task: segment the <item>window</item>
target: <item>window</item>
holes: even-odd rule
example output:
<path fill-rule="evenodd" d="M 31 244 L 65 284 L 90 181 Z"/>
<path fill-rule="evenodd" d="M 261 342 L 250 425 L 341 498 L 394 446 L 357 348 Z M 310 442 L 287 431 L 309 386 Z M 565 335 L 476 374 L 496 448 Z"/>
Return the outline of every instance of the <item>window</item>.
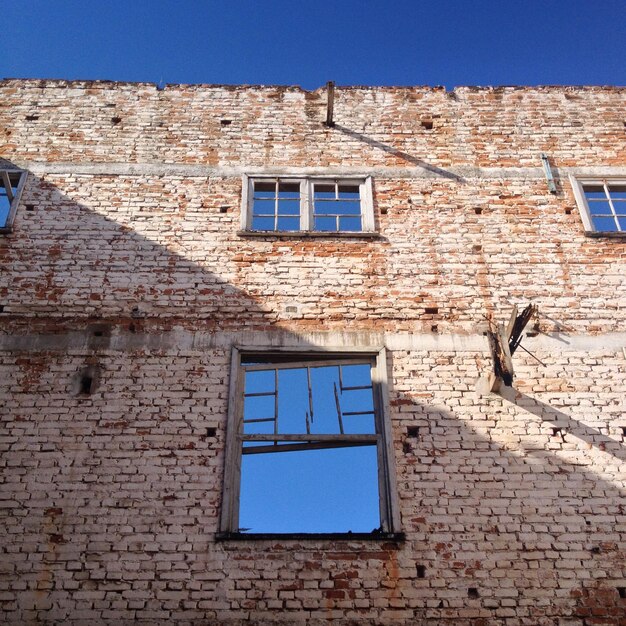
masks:
<path fill-rule="evenodd" d="M 0 232 L 10 232 L 26 177 L 26 172 L 15 170 L 0 170 Z"/>
<path fill-rule="evenodd" d="M 372 186 L 370 177 L 343 179 L 320 178 L 262 177 L 245 177 L 242 212 L 242 228 L 250 232 L 267 233 L 288 233 L 307 232 L 321 234 L 374 232 L 374 225 L 372 199 Z"/>
<path fill-rule="evenodd" d="M 398 526 L 394 518 L 390 464 L 391 455 L 389 427 L 383 414 L 383 391 L 385 367 L 384 351 L 363 354 L 345 353 L 308 354 L 248 352 L 235 349 L 233 354 L 228 441 L 221 529 L 221 538 L 252 538 L 276 534 L 312 535 L 346 533 L 365 538 L 389 537 Z"/>
<path fill-rule="evenodd" d="M 594 235 L 626 236 L 626 178 L 620 179 L 586 178 L 580 179 L 570 177 L 576 199 L 581 215 L 583 223 L 588 234 Z"/>

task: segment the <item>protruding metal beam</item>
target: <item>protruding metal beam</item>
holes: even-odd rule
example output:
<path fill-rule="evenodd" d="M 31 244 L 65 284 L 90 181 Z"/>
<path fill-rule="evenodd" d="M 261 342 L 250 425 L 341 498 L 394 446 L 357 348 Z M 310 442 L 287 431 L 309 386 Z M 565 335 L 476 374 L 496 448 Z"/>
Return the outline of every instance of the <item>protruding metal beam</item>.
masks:
<path fill-rule="evenodd" d="M 329 127 L 333 127 L 334 125 L 333 115 L 334 111 L 334 93 L 335 85 L 334 81 L 329 81 L 326 86 L 327 88 L 327 113 L 326 120 L 325 124 Z"/>
<path fill-rule="evenodd" d="M 555 194 L 557 193 L 557 189 L 556 185 L 551 168 L 549 160 L 546 154 L 542 152 L 541 158 L 548 186 L 550 193 Z"/>

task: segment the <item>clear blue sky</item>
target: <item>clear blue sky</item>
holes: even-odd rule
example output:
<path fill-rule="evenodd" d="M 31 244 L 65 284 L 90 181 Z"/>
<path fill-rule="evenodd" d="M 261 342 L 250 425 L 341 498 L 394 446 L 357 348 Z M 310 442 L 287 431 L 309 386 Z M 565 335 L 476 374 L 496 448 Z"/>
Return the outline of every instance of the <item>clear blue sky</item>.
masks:
<path fill-rule="evenodd" d="M 28 0 L 2 3 L 3 28 L 0 37 L 0 77 L 99 79 L 172 83 L 293 84 L 313 89 L 332 79 L 341 85 L 454 85 L 626 84 L 626 0 L 289 0 Z"/>

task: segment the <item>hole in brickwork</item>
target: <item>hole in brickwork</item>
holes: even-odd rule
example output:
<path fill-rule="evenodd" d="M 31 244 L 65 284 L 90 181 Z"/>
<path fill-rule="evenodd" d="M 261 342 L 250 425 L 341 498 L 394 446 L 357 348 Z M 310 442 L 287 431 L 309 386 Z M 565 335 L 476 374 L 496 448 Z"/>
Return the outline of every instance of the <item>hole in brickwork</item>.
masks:
<path fill-rule="evenodd" d="M 93 377 L 89 375 L 85 374 L 81 376 L 79 393 L 84 395 L 88 395 L 92 392 L 93 382 Z"/>
<path fill-rule="evenodd" d="M 622 436 L 626 437 L 626 427 L 621 427 Z"/>
<path fill-rule="evenodd" d="M 111 120 L 112 124 L 116 125 L 120 123 L 121 121 L 121 117 L 117 116 L 115 116 L 111 118 Z"/>
<path fill-rule="evenodd" d="M 593 554 L 600 554 L 601 552 L 601 548 L 598 546 L 593 546 L 592 548 L 591 546 L 590 552 Z"/>
<path fill-rule="evenodd" d="M 229 208 L 228 206 L 221 206 L 220 209 L 220 213 L 224 214 L 228 212 Z"/>
<path fill-rule="evenodd" d="M 478 207 L 476 207 L 474 208 L 475 214 L 479 215 L 482 214 L 482 208 Z"/>
<path fill-rule="evenodd" d="M 431 326 L 431 332 L 436 333 L 438 332 L 438 324 L 437 326 L 436 324 Z"/>
<path fill-rule="evenodd" d="M 39 115 L 33 114 L 31 115 L 27 115 L 25 119 L 27 120 L 25 121 L 35 121 L 39 119 Z"/>
<path fill-rule="evenodd" d="M 477 244 L 472 246 L 473 251 L 478 252 L 482 250 L 482 245 Z"/>
<path fill-rule="evenodd" d="M 421 121 L 422 128 L 426 130 L 432 130 L 433 128 L 433 121 L 430 119 L 425 119 Z"/>
<path fill-rule="evenodd" d="M 217 428 L 215 427 L 208 427 L 207 430 L 207 436 L 210 437 L 215 437 L 217 434 Z"/>
<path fill-rule="evenodd" d="M 93 333 L 94 336 L 97 337 L 102 337 L 104 333 L 102 330 L 95 330 Z"/>
<path fill-rule="evenodd" d="M 426 577 L 426 567 L 423 565 L 417 565 L 416 568 L 417 578 L 421 578 L 422 579 Z"/>
<path fill-rule="evenodd" d="M 439 313 L 439 311 L 438 307 L 425 307 L 425 313 L 427 314 L 431 314 L 435 315 Z"/>
<path fill-rule="evenodd" d="M 552 430 L 552 436 L 557 436 L 562 435 L 562 429 L 558 427 L 553 427 Z"/>
<path fill-rule="evenodd" d="M 417 426 L 408 426 L 407 429 L 407 436 L 415 438 L 419 437 L 419 427 Z"/>
<path fill-rule="evenodd" d="M 4 312 L 4 305 L 0 305 L 0 312 Z"/>
<path fill-rule="evenodd" d="M 572 211 L 571 207 L 566 207 L 565 210 L 565 214 L 569 215 L 570 213 L 571 215 Z"/>
<path fill-rule="evenodd" d="M 27 211 L 34 211 L 34 207 L 35 208 L 33 204 L 27 204 L 25 207 Z"/>
<path fill-rule="evenodd" d="M 232 120 L 228 119 L 222 119 L 221 118 L 220 123 L 222 126 L 227 126 L 231 124 L 232 122 Z"/>
<path fill-rule="evenodd" d="M 409 454 L 412 453 L 412 447 L 410 443 L 406 441 L 405 440 L 402 444 L 403 453 L 405 454 Z"/>
<path fill-rule="evenodd" d="M 383 215 L 387 215 L 388 213 L 388 209 L 386 207 L 382 207 L 380 210 L 381 214 Z"/>
<path fill-rule="evenodd" d="M 129 326 L 129 331 L 132 333 L 136 333 L 136 328 L 135 324 L 131 323 Z"/>
<path fill-rule="evenodd" d="M 468 597 L 474 599 L 479 598 L 479 593 L 477 588 L 468 588 Z"/>
<path fill-rule="evenodd" d="M 616 587 L 617 590 L 620 598 L 625 599 L 626 599 L 626 587 Z"/>

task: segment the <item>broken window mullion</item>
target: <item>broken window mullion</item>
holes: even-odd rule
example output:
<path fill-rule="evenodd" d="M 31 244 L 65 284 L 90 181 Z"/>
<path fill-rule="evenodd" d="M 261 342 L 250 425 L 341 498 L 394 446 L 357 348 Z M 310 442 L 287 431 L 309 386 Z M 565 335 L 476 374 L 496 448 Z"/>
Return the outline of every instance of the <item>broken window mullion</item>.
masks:
<path fill-rule="evenodd" d="M 307 443 L 297 443 L 278 445 L 265 445 L 246 447 L 242 448 L 242 454 L 254 454 L 269 453 L 288 452 L 306 450 L 314 450 L 372 446 L 377 444 L 373 442 L 346 441 L 342 442 L 326 441 L 320 442 L 319 441 Z"/>
<path fill-rule="evenodd" d="M 13 202 L 14 196 L 12 186 L 9 175 L 7 171 L 2 171 L 1 173 L 2 181 L 4 185 L 9 202 Z"/>
<path fill-rule="evenodd" d="M 275 422 L 275 418 L 258 418 L 254 419 L 244 419 L 243 422 L 245 424 L 250 423 L 271 422 Z"/>
<path fill-rule="evenodd" d="M 339 428 L 342 435 L 344 434 L 342 415 L 337 387 L 336 383 L 333 381 L 333 385 L 335 401 Z"/>
<path fill-rule="evenodd" d="M 278 435 L 278 370 L 276 369 L 274 370 L 275 376 L 275 384 L 274 405 L 274 433 Z"/>
<path fill-rule="evenodd" d="M 307 367 L 311 368 L 347 365 L 371 365 L 371 359 L 363 358 L 355 358 L 353 359 L 330 360 L 302 361 L 291 361 L 283 363 L 270 363 L 242 364 L 243 371 L 264 371 L 286 369 L 303 369 Z"/>
<path fill-rule="evenodd" d="M 312 388 L 310 368 L 311 367 L 307 366 L 307 376 L 308 394 L 309 408 L 310 420 L 312 424 L 314 420 Z M 308 420 L 307 423 L 307 433 L 310 432 L 309 427 Z"/>
<path fill-rule="evenodd" d="M 239 440 L 244 441 L 353 441 L 376 442 L 380 439 L 380 434 L 345 434 L 341 435 L 337 434 L 239 434 Z"/>

